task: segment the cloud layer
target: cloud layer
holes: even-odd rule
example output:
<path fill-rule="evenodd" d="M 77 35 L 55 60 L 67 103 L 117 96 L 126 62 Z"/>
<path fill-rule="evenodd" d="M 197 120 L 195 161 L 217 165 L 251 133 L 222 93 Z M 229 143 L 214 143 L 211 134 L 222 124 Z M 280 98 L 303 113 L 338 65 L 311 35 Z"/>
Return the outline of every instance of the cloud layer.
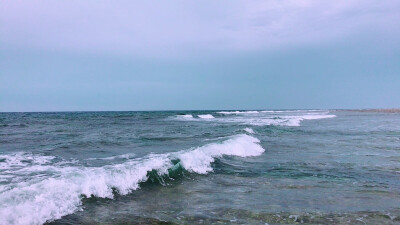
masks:
<path fill-rule="evenodd" d="M 0 4 L 0 111 L 138 110 L 213 109 L 330 108 L 359 108 L 400 107 L 400 0 L 336 0 L 332 1 L 302 0 L 204 0 L 138 1 L 118 0 L 114 1 L 96 0 L 3 0 Z"/>
<path fill-rule="evenodd" d="M 130 1 L 62 0 L 56 1 L 48 0 L 30 1 L 12 0 L 3 2 L 0 11 L 0 43 L 10 47 L 112 54 L 125 54 L 150 57 L 178 55 L 190 56 L 194 52 L 234 52 L 288 48 L 306 45 L 315 45 L 333 42 L 356 35 L 368 33 L 387 35 L 397 31 L 393 40 L 400 37 L 400 1 L 346 0 L 325 1 L 309 0 L 289 0 L 277 1 L 273 0 L 213 1 Z"/>

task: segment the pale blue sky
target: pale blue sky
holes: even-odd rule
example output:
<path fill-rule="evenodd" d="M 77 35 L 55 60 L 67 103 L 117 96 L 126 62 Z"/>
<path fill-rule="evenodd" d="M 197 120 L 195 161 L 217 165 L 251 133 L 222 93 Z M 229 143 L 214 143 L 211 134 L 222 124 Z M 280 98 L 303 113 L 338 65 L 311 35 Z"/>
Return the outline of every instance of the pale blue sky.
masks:
<path fill-rule="evenodd" d="M 2 0 L 0 4 L 0 111 L 64 111 L 87 110 L 163 110 L 186 109 L 245 109 L 304 108 L 385 108 L 400 107 L 400 1 L 345 0 L 333 1 L 287 0 L 243 1 L 112 1 L 44 0 L 34 1 Z"/>

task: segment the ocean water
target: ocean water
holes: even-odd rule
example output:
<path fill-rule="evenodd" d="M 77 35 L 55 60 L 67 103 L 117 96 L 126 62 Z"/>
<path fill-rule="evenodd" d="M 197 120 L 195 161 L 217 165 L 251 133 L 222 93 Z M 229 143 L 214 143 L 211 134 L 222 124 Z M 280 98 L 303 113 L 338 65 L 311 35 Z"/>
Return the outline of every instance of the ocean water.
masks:
<path fill-rule="evenodd" d="M 82 112 L 48 113 L 0 113 L 0 224 L 239 224 L 400 224 L 400 113 L 362 112 L 338 110 L 271 110 L 267 111 L 179 111 L 157 112 Z"/>

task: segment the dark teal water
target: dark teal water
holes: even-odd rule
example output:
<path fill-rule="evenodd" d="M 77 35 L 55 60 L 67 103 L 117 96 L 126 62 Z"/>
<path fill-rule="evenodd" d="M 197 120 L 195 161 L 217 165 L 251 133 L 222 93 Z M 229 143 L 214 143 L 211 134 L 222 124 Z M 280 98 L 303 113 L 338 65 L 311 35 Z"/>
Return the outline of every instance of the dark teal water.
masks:
<path fill-rule="evenodd" d="M 245 111 L 228 113 L 216 111 L 150 112 L 77 112 L 55 113 L 0 113 L 0 224 L 103 224 L 244 224 L 307 223 L 318 224 L 400 224 L 400 114 L 330 110 L 293 110 L 289 111 Z"/>

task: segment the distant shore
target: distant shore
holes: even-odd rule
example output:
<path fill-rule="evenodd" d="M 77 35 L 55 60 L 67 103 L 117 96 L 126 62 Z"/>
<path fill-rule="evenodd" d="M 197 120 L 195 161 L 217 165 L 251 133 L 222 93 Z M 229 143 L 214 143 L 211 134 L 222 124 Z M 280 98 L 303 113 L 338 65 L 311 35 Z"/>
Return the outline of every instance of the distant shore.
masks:
<path fill-rule="evenodd" d="M 375 112 L 392 113 L 400 113 L 400 108 L 394 108 L 390 109 L 360 109 L 348 110 L 344 110 L 347 111 L 364 112 Z"/>

